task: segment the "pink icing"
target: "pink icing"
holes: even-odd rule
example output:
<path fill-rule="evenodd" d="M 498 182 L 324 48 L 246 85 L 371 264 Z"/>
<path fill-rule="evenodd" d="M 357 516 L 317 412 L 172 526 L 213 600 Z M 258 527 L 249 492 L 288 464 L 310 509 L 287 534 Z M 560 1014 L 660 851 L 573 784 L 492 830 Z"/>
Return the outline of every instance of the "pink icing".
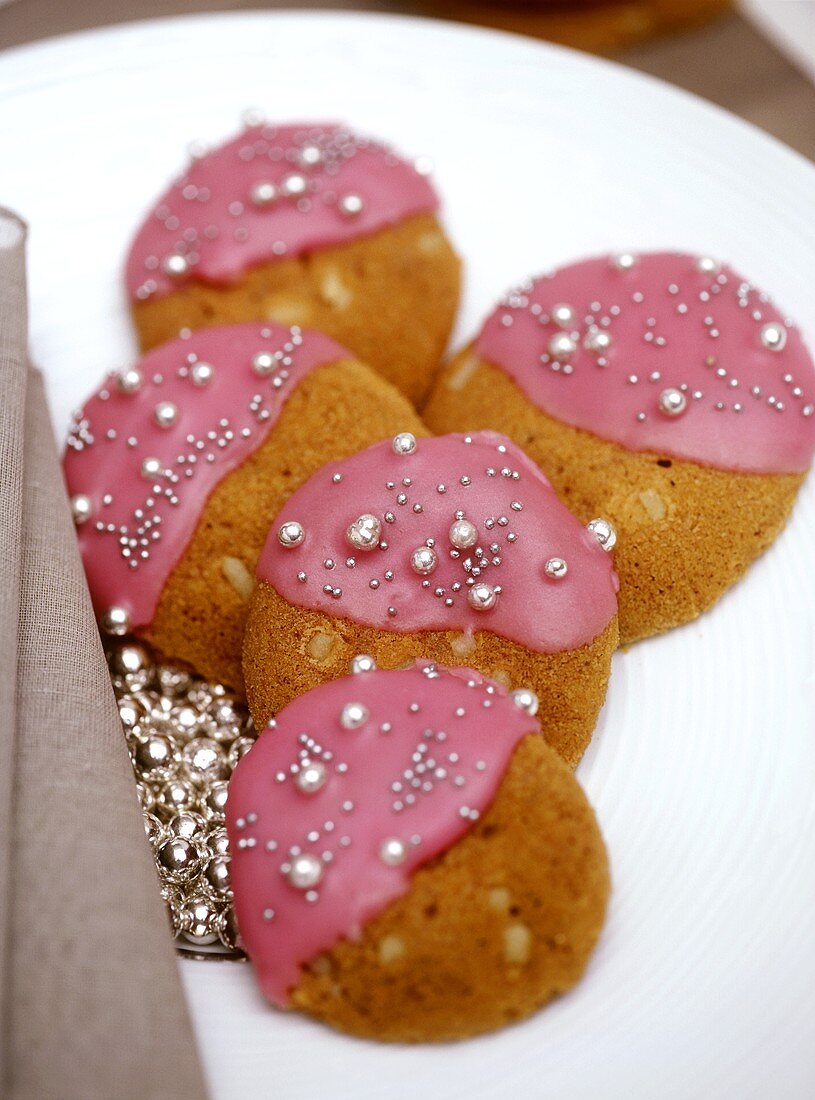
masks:
<path fill-rule="evenodd" d="M 455 843 L 490 806 L 516 745 L 525 734 L 539 731 L 538 722 L 516 706 L 503 688 L 468 670 L 448 670 L 422 663 L 408 670 L 364 672 L 319 686 L 286 706 L 238 765 L 231 779 L 226 813 L 231 853 L 231 875 L 238 926 L 265 996 L 273 1003 L 284 1008 L 303 966 L 344 938 L 357 939 L 366 923 L 409 890 L 412 872 Z M 316 886 L 296 888 L 288 878 L 296 857 L 310 857 L 323 875 Z M 317 761 L 324 770 L 324 785 L 310 794 L 298 789 L 298 776 Z M 344 728 L 340 718 L 347 704 L 362 704 L 368 716 L 358 728 Z M 381 855 L 382 844 L 390 839 L 403 846 L 389 863 Z"/>
<path fill-rule="evenodd" d="M 347 127 L 326 123 L 306 123 L 274 127 L 263 124 L 249 126 L 234 139 L 195 160 L 161 197 L 137 233 L 126 264 L 126 284 L 129 297 L 141 300 L 168 294 L 188 278 L 214 284 L 229 284 L 257 265 L 340 244 L 378 231 L 416 214 L 438 210 L 438 197 L 424 175 L 384 146 L 352 133 Z M 265 204 L 258 203 L 254 189 L 262 183 L 273 184 L 280 194 Z M 302 190 L 288 196 L 280 190 L 293 175 Z M 347 197 L 361 200 L 361 209 L 347 209 Z M 182 268 L 174 274 L 167 272 L 168 259 Z"/>
<path fill-rule="evenodd" d="M 64 457 L 64 473 L 76 516 L 84 505 L 91 513 L 76 527 L 92 598 L 98 614 L 114 606 L 125 610 L 133 627 L 151 623 L 163 586 L 185 550 L 208 497 L 217 484 L 261 444 L 277 420 L 292 389 L 316 366 L 349 357 L 347 352 L 323 334 L 275 325 L 248 324 L 200 330 L 153 350 L 132 370 L 111 375 L 74 417 Z M 160 427 L 154 416 L 163 402 L 176 409 L 176 418 L 169 427 Z M 252 364 L 258 354 L 268 354 L 270 367 L 260 376 Z M 142 472 L 147 459 L 158 459 L 158 473 Z M 203 382 L 200 374 L 209 366 L 212 377 Z"/>
<path fill-rule="evenodd" d="M 487 320 L 475 344 L 479 355 L 508 373 L 534 404 L 554 417 L 635 451 L 653 451 L 728 470 L 776 473 L 805 471 L 815 450 L 815 381 L 812 361 L 800 333 L 763 294 L 728 267 L 684 254 L 664 252 L 640 255 L 630 267 L 609 256 L 574 263 L 515 289 Z M 686 408 L 676 416 L 660 410 L 660 394 L 672 387 L 684 395 Z M 558 333 L 571 334 L 577 346 L 573 353 L 557 360 L 548 345 Z M 571 305 L 575 322 L 559 326 L 551 315 L 555 305 Z M 782 349 L 770 350 L 764 325 L 782 325 Z M 586 346 L 599 331 L 611 337 L 609 349 L 592 350 Z"/>
<path fill-rule="evenodd" d="M 381 629 L 404 633 L 426 630 L 490 631 L 543 653 L 574 649 L 598 636 L 615 614 L 617 579 L 610 560 L 597 541 L 562 504 L 539 469 L 510 441 L 490 431 L 467 436 L 453 435 L 419 440 L 413 453 L 397 455 L 388 440 L 344 461 L 327 464 L 294 493 L 273 525 L 257 567 L 257 577 L 271 584 L 288 602 Z M 382 525 L 379 546 L 361 552 L 350 545 L 345 531 L 358 517 L 373 514 Z M 477 528 L 477 542 L 468 549 L 455 549 L 450 540 L 450 527 L 461 514 Z M 412 554 L 431 540 L 439 563 L 431 574 L 421 577 L 412 566 Z M 469 589 L 482 584 L 501 589 L 492 608 L 478 611 L 469 605 Z M 299 546 L 283 547 L 277 536 L 282 523 L 299 521 L 306 534 Z M 546 563 L 558 557 L 566 562 L 568 573 L 559 580 L 545 574 Z"/>

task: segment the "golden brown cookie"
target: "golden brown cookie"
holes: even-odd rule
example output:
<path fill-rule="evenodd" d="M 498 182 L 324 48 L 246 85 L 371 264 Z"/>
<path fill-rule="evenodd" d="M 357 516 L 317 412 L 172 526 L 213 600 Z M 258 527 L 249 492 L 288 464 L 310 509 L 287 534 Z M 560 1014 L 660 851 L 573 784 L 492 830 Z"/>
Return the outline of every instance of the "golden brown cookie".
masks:
<path fill-rule="evenodd" d="M 447 342 L 459 296 L 459 261 L 437 217 L 439 199 L 426 177 L 423 161 L 411 166 L 386 148 L 335 125 L 282 126 L 249 125 L 238 137 L 194 161 L 180 179 L 161 197 L 138 232 L 128 256 L 126 282 L 140 342 L 143 350 L 176 336 L 182 329 L 248 321 L 268 321 L 318 329 L 335 338 L 404 392 L 415 403 L 423 400 Z"/>
<path fill-rule="evenodd" d="M 570 514 L 529 459 L 503 437 L 488 433 L 418 440 L 401 435 L 342 462 L 328 464 L 292 495 L 273 523 L 260 561 L 244 639 L 244 674 L 249 705 L 259 727 L 298 694 L 342 673 L 354 652 L 370 653 L 383 668 L 395 668 L 422 657 L 446 664 L 464 663 L 506 684 L 522 685 L 532 692 L 530 706 L 538 706 L 546 738 L 573 767 L 579 761 L 589 741 L 605 696 L 611 657 L 618 641 L 614 571 L 597 537 Z"/>
<path fill-rule="evenodd" d="M 242 692 L 241 642 L 255 564 L 272 519 L 291 492 L 331 457 L 341 457 L 403 427 L 421 435 L 425 429 L 404 396 L 323 334 L 253 324 L 203 330 L 151 352 L 135 367 L 110 377 L 76 416 L 66 451 L 65 471 L 92 596 L 103 629 L 113 633 L 135 632 L 152 643 L 165 658 L 186 661 L 203 675 Z"/>
<path fill-rule="evenodd" d="M 388 1041 L 429 1042 L 469 1037 L 524 1018 L 578 982 L 601 931 L 609 892 L 608 861 L 593 811 L 568 768 L 536 732 L 537 723 L 498 686 L 466 668 L 455 672 L 423 664 L 398 672 L 376 671 L 366 657 L 357 659 L 358 675 L 328 683 L 291 703 L 239 764 L 232 779 L 227 807 L 236 913 L 241 934 L 266 997 L 280 1007 L 298 1009 L 351 1034 Z"/>
<path fill-rule="evenodd" d="M 732 7 L 732 0 L 600 0 L 509 0 L 505 2 L 460 0 L 441 6 L 430 0 L 424 0 L 422 6 L 428 14 L 540 38 L 587 52 L 615 55 L 618 51 L 662 35 L 673 34 L 706 24 Z"/>
<path fill-rule="evenodd" d="M 462 430 L 487 424 L 506 433 L 539 464 L 566 505 L 584 522 L 600 514 L 616 528 L 615 567 L 620 579 L 619 612 L 621 642 L 628 643 L 693 619 L 717 600 L 773 541 L 788 517 L 815 446 L 812 363 L 799 334 L 762 295 L 728 269 L 705 258 L 658 254 L 575 264 L 514 292 L 487 322 L 478 340 L 447 364 L 423 414 L 434 431 Z"/>

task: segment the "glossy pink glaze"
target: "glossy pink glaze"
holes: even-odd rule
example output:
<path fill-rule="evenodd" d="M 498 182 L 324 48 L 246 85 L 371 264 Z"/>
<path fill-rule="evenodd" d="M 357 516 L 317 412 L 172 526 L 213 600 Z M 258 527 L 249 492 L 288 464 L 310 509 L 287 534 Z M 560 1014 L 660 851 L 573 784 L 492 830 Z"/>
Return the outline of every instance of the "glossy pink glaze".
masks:
<path fill-rule="evenodd" d="M 491 431 L 418 440 L 413 454 L 397 455 L 388 440 L 344 461 L 326 465 L 294 493 L 273 525 L 257 566 L 257 574 L 289 602 L 376 628 L 404 633 L 428 630 L 488 631 L 540 652 L 563 652 L 589 642 L 604 629 L 616 612 L 617 579 L 610 560 L 597 541 L 562 504 L 538 468 L 508 440 Z M 381 541 L 374 550 L 357 551 L 347 542 L 346 528 L 364 513 L 376 516 L 381 524 Z M 468 603 L 468 578 L 503 588 L 493 608 L 475 611 Z M 448 535 L 459 511 L 477 527 L 478 541 L 468 550 L 455 550 Z M 434 573 L 424 578 L 412 570 L 411 555 L 431 538 L 439 561 Z M 278 540 L 279 526 L 297 520 L 306 529 L 302 545 L 285 549 Z M 558 580 L 545 576 L 544 564 L 555 556 L 566 560 L 569 574 Z M 471 571 L 481 561 L 480 575 Z"/>
<path fill-rule="evenodd" d="M 411 165 L 380 144 L 351 133 L 346 127 L 330 123 L 308 123 L 274 127 L 262 125 L 248 127 L 234 139 L 193 161 L 181 177 L 162 195 L 137 233 L 125 265 L 128 296 L 139 300 L 166 295 L 189 279 L 219 285 L 234 283 L 252 267 L 340 244 L 381 230 L 416 214 L 438 210 L 439 200 L 429 181 Z M 252 198 L 253 187 L 262 182 L 279 186 L 294 173 L 308 181 L 303 194 L 279 197 L 267 205 L 258 205 Z M 172 278 L 163 267 L 168 256 L 184 255 L 189 270 Z M 351 195 L 363 200 L 360 213 L 342 213 L 342 198 Z"/>
<path fill-rule="evenodd" d="M 815 449 L 815 377 L 812 360 L 799 332 L 764 295 L 727 266 L 714 265 L 714 271 L 700 270 L 696 256 L 664 252 L 640 255 L 632 268 L 620 269 L 608 255 L 572 264 L 514 290 L 487 320 L 476 342 L 476 353 L 508 373 L 535 405 L 554 417 L 635 451 L 652 451 L 726 470 L 767 473 L 799 472 L 807 469 Z M 679 388 L 688 401 L 684 413 L 671 417 L 660 411 L 659 398 L 664 388 Z M 571 332 L 578 344 L 577 351 L 559 362 L 547 351 L 550 339 L 561 331 Z M 770 350 L 762 343 L 762 327 L 773 321 L 786 327 L 786 343 L 781 351 Z M 583 342 L 594 329 L 611 335 L 611 348 L 600 353 L 586 349 Z M 560 328 L 550 316 L 558 303 L 572 306 L 576 323 Z"/>
<path fill-rule="evenodd" d="M 412 872 L 454 844 L 491 805 L 514 749 L 525 733 L 539 732 L 538 721 L 519 709 L 502 687 L 467 669 L 449 670 L 421 663 L 407 670 L 366 672 L 324 684 L 294 700 L 282 711 L 238 765 L 231 779 L 226 812 L 231 854 L 231 875 L 238 926 L 264 994 L 273 1003 L 284 1008 L 305 964 L 344 939 L 358 939 L 365 925 L 410 888 Z M 293 858 L 302 853 L 317 857 L 323 879 L 311 891 L 292 886 L 286 874 Z M 296 774 L 316 760 L 326 768 L 326 784 L 314 793 L 305 794 L 296 786 Z M 340 714 L 348 703 L 361 703 L 368 710 L 368 719 L 356 729 L 342 728 Z M 394 866 L 383 861 L 379 849 L 388 838 L 403 842 L 404 860 Z"/>
<path fill-rule="evenodd" d="M 315 367 L 352 356 L 322 333 L 254 324 L 204 329 L 153 350 L 138 363 L 138 391 L 124 394 L 114 373 L 74 417 L 63 462 L 68 492 L 88 497 L 92 515 L 76 527 L 92 598 L 98 614 L 113 606 L 124 608 L 134 627 L 151 623 L 163 586 L 185 550 L 209 495 L 218 483 L 264 441 L 294 387 Z M 156 406 L 169 401 L 178 411 L 172 427 L 159 427 L 154 417 Z M 253 358 L 264 351 L 275 357 L 272 372 L 260 377 L 253 368 Z M 211 380 L 200 385 L 193 382 L 193 371 L 204 363 L 213 368 Z M 161 469 L 157 476 L 144 477 L 141 464 L 148 458 L 160 459 Z"/>

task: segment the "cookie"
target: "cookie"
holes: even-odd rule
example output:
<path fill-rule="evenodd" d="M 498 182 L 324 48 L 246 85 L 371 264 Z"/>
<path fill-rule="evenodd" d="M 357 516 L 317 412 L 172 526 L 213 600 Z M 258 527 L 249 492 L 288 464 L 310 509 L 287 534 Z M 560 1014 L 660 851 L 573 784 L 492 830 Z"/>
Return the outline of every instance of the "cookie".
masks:
<path fill-rule="evenodd" d="M 493 432 L 419 440 L 404 432 L 344 461 L 329 463 L 292 495 L 273 523 L 258 564 L 244 643 L 244 670 L 248 703 L 259 728 L 295 696 L 342 673 L 355 652 L 369 653 L 382 668 L 395 668 L 422 657 L 447 665 L 462 662 L 502 682 L 530 689 L 530 707 L 539 706 L 546 738 L 571 765 L 576 765 L 589 741 L 605 694 L 611 655 L 617 643 L 616 576 L 599 540 L 608 532 L 604 525 L 587 530 L 561 503 L 543 475 L 515 445 Z"/>
<path fill-rule="evenodd" d="M 424 398 L 448 340 L 459 296 L 459 261 L 438 219 L 439 199 L 426 174 L 426 157 L 411 165 L 388 148 L 336 124 L 321 123 L 275 126 L 253 122 L 232 140 L 196 158 L 156 203 L 137 232 L 126 263 L 126 288 L 143 350 L 176 336 L 183 328 L 250 321 L 273 321 L 318 329 L 335 338 L 404 392 L 415 404 Z"/>
<path fill-rule="evenodd" d="M 236 921 L 263 993 L 276 1006 L 305 1012 L 343 1031 L 379 1040 L 425 1042 L 463 1038 L 521 1019 L 578 982 L 600 933 L 609 891 L 608 857 L 593 812 L 569 769 L 540 735 L 538 723 L 499 685 L 466 668 L 450 670 L 426 662 L 398 671 L 375 670 L 369 657 L 355 659 L 357 674 L 324 684 L 290 702 L 239 763 L 231 779 L 226 809 Z"/>
<path fill-rule="evenodd" d="M 485 323 L 477 339 L 446 367 L 425 410 L 426 423 L 437 432 L 491 426 L 513 438 L 540 465 L 567 506 L 583 521 L 602 513 L 618 530 L 614 564 L 620 578 L 619 611 L 621 641 L 628 643 L 692 620 L 717 600 L 771 543 L 784 526 L 815 449 L 815 380 L 812 360 L 799 332 L 765 295 L 728 267 L 709 258 L 666 252 L 597 258 L 573 264 L 514 289 Z"/>
<path fill-rule="evenodd" d="M 704 24 L 731 8 L 731 0 L 606 0 L 600 3 L 595 0 L 521 0 L 511 3 L 473 2 L 469 0 L 455 0 L 445 6 L 444 15 L 448 19 L 540 38 L 591 53 L 610 55 L 662 35 L 675 34 Z M 426 0 L 418 6 L 432 16 L 438 16 L 438 4 Z"/>
<path fill-rule="evenodd" d="M 330 458 L 348 455 L 403 426 L 421 435 L 423 427 L 405 397 L 327 336 L 294 328 L 249 324 L 200 330 L 149 352 L 138 365 L 110 376 L 74 418 L 65 454 L 64 469 L 91 594 L 103 630 L 117 635 L 133 631 L 151 643 L 167 659 L 185 661 L 204 676 L 242 692 L 241 641 L 255 565 L 271 521 L 289 494 Z"/>

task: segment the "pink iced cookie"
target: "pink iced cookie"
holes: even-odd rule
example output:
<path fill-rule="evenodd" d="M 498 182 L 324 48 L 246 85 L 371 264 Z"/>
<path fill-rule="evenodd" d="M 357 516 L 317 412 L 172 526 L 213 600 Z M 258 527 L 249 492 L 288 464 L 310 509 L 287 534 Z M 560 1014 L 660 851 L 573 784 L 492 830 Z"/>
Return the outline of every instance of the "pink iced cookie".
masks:
<path fill-rule="evenodd" d="M 206 329 L 164 345 L 146 355 L 136 366 L 111 374 L 74 417 L 64 457 L 64 470 L 93 603 L 98 613 L 130 627 L 145 627 L 151 623 L 164 585 L 188 544 L 213 488 L 260 446 L 274 426 L 290 393 L 313 368 L 349 357 L 347 352 L 323 334 L 253 324 Z"/>
<path fill-rule="evenodd" d="M 635 451 L 659 452 L 725 470 L 765 473 L 803 472 L 808 468 L 815 450 L 815 376 L 812 359 L 797 328 L 762 293 L 728 267 L 706 258 L 668 252 L 591 259 L 570 265 L 515 289 L 486 321 L 475 343 L 475 354 L 507 372 L 534 404 L 554 417 Z"/>
<path fill-rule="evenodd" d="M 293 700 L 272 722 L 234 772 L 229 789 L 227 820 L 232 858 L 231 875 L 239 931 L 265 996 L 278 1007 L 302 1007 L 341 1027 L 393 1039 L 412 1011 L 386 985 L 384 999 L 391 1007 L 364 1023 L 350 985 L 340 982 L 329 1007 L 313 996 L 332 963 L 330 953 L 342 945 L 361 946 L 375 921 L 394 905 L 413 891 L 417 872 L 432 862 L 438 878 L 441 860 L 480 824 L 485 836 L 500 829 L 501 813 L 491 827 L 489 814 L 518 746 L 528 733 L 535 742 L 524 765 L 525 782 L 545 805 L 549 767 L 582 806 L 582 796 L 565 768 L 543 744 L 523 692 L 516 700 L 502 687 L 467 669 L 444 670 L 426 662 L 401 671 L 378 671 L 369 657 L 356 658 L 356 675 L 335 680 Z M 380 971 L 371 973 L 365 985 L 385 981 L 404 968 L 393 965 L 408 945 L 391 934 L 379 950 Z M 460 994 L 443 986 L 424 1005 L 426 1038 L 437 1038 L 435 1020 Z M 523 945 L 526 956 L 546 952 L 541 919 L 530 912 Z M 419 969 L 430 964 L 446 922 L 443 914 L 421 939 Z M 539 1004 L 552 993 L 537 972 L 530 989 L 523 976 L 521 1001 Z M 464 967 L 475 943 L 447 944 L 446 968 Z M 486 888 L 474 908 L 493 909 L 492 921 L 500 943 L 502 895 L 497 903 Z M 507 881 L 517 872 L 515 899 L 523 896 L 532 869 L 509 858 Z M 542 832 L 531 844 L 542 856 L 535 872 L 540 887 L 552 838 Z M 602 911 L 607 883 L 600 875 L 590 890 L 592 908 Z M 565 867 L 576 859 L 564 850 L 557 856 Z M 588 847 L 603 849 L 599 836 L 591 835 Z M 487 1000 L 491 994 L 489 975 L 482 981 Z M 471 1030 L 480 1030 L 476 1008 Z M 558 884 L 546 881 L 544 889 L 557 891 Z"/>
<path fill-rule="evenodd" d="M 323 329 L 378 368 L 375 351 L 386 339 L 392 346 L 378 351 L 387 376 L 409 392 L 410 367 L 428 373 L 442 352 L 458 291 L 458 264 L 436 219 L 440 201 L 427 176 L 424 159 L 412 165 L 385 146 L 335 123 L 311 122 L 277 126 L 253 121 L 234 139 L 196 157 L 155 204 L 138 231 L 128 254 L 125 281 L 143 347 L 151 347 L 185 327 L 196 328 L 216 322 L 277 319 Z M 434 329 L 425 339 L 402 330 L 399 322 Z M 427 362 L 411 361 L 398 368 L 395 358 L 409 356 L 409 346 L 417 357 L 423 347 Z M 432 283 L 435 305 L 422 311 L 419 299 Z M 383 311 L 388 315 L 389 332 L 375 325 Z"/>
<path fill-rule="evenodd" d="M 409 657 L 428 655 L 447 664 L 459 657 L 488 673 L 502 668 L 512 681 L 527 683 L 547 697 L 566 688 L 547 683 L 547 677 L 568 653 L 585 652 L 594 689 L 585 696 L 580 718 L 589 733 L 600 704 L 615 627 L 617 578 L 606 550 L 613 547 L 613 533 L 600 521 L 587 529 L 561 504 L 546 478 L 514 444 L 493 432 L 418 440 L 406 432 L 339 463 L 328 464 L 291 496 L 273 524 L 257 566 L 258 581 L 244 649 L 248 697 L 261 722 L 282 703 L 280 692 L 292 684 L 287 675 L 270 685 L 265 669 L 274 665 L 276 646 L 289 647 L 299 631 L 306 640 L 317 622 L 357 648 L 375 647 L 379 663 L 391 666 Z M 316 654 L 315 672 L 324 655 Z M 567 756 L 580 756 L 575 745 Z M 307 661 L 301 675 L 310 675 Z"/>
<path fill-rule="evenodd" d="M 258 562 L 257 576 L 292 604 L 352 619 L 361 625 L 402 633 L 450 629 L 471 634 L 485 629 L 540 653 L 562 652 L 589 643 L 606 628 L 616 612 L 616 576 L 593 531 L 583 526 L 559 501 L 547 480 L 516 446 L 495 433 L 481 432 L 466 436 L 449 436 L 417 442 L 402 436 L 323 469 L 292 495 L 277 519 Z M 303 537 L 292 540 L 288 530 L 297 525 Z"/>
<path fill-rule="evenodd" d="M 620 579 L 620 634 L 624 644 L 692 619 L 717 599 L 771 542 L 785 521 L 815 449 L 815 371 L 801 333 L 770 299 L 730 268 L 707 257 L 665 252 L 600 257 L 572 264 L 516 287 L 487 319 L 475 341 L 449 364 L 437 383 L 423 416 L 436 432 L 491 426 L 515 439 L 549 476 L 555 489 L 582 520 L 601 513 L 614 523 L 619 538 L 615 560 Z"/>
<path fill-rule="evenodd" d="M 150 636 L 167 656 L 182 657 L 199 666 L 183 639 L 196 632 L 205 653 L 230 645 L 239 675 L 240 629 L 222 631 L 244 601 L 266 525 L 289 491 L 330 455 L 347 453 L 353 435 L 368 442 L 412 415 L 405 400 L 334 341 L 320 333 L 256 323 L 199 330 L 151 351 L 135 366 L 110 375 L 74 418 L 65 452 L 64 469 L 92 599 L 104 629 L 121 635 L 131 629 Z M 309 448 L 292 449 L 306 423 L 290 424 L 284 414 L 294 396 L 309 402 L 318 425 L 331 415 L 337 435 L 322 440 L 314 434 Z M 246 490 L 253 498 L 213 503 L 215 490 L 235 474 L 247 479 Z M 192 554 L 183 599 L 167 591 L 188 551 Z M 168 601 L 167 617 L 175 623 L 173 631 L 161 627 L 160 606 Z M 371 419 L 367 425 L 356 416 L 361 399 L 369 405 Z M 348 391 L 348 411 L 338 403 L 336 385 Z M 189 631 L 181 627 L 189 604 Z M 198 532 L 199 550 L 191 550 Z"/>
<path fill-rule="evenodd" d="M 378 231 L 420 213 L 436 213 L 440 202 L 428 178 L 386 147 L 332 123 L 303 123 L 280 126 L 252 125 L 230 141 L 193 160 L 185 172 L 162 195 L 136 235 L 126 262 L 126 286 L 130 298 L 140 301 L 171 294 L 187 277 L 216 285 L 231 284 L 259 264 L 329 248 Z"/>

